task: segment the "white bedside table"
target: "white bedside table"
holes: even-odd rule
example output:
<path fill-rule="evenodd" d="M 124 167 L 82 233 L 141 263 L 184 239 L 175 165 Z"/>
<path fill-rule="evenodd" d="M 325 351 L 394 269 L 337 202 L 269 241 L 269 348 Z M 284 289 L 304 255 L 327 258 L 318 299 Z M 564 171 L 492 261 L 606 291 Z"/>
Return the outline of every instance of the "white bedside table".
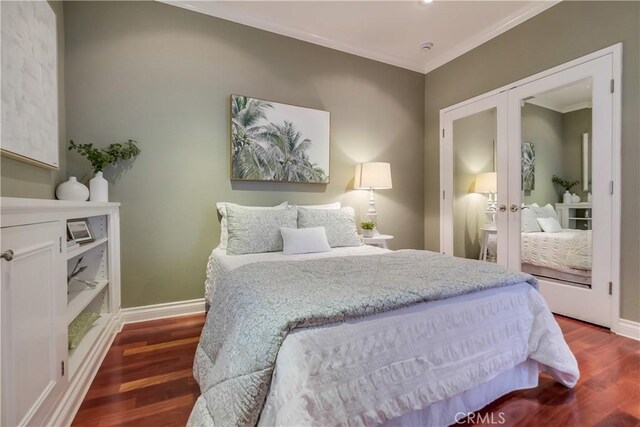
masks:
<path fill-rule="evenodd" d="M 482 235 L 481 248 L 479 260 L 487 261 L 487 253 L 489 241 L 489 235 L 497 235 L 497 229 L 489 227 L 484 227 L 484 226 L 480 228 Z"/>
<path fill-rule="evenodd" d="M 394 238 L 394 236 L 390 235 L 384 235 L 380 234 L 373 237 L 367 238 L 368 237 L 363 237 L 363 242 L 368 245 L 375 246 L 386 249 L 388 249 L 388 242 Z"/>

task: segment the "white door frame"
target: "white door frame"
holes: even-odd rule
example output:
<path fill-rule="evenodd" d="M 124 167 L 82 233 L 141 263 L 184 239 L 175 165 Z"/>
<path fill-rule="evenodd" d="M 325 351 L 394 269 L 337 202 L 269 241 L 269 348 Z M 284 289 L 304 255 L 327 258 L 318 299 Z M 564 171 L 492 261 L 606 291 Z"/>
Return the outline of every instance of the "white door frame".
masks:
<path fill-rule="evenodd" d="M 445 114 L 457 109 L 508 90 L 534 81 L 598 58 L 611 55 L 613 66 L 613 84 L 615 89 L 612 95 L 612 153 L 611 178 L 613 182 L 614 190 L 612 197 L 611 240 L 611 277 L 612 285 L 611 312 L 611 331 L 628 335 L 627 321 L 620 319 L 620 265 L 621 207 L 621 117 L 622 47 L 622 42 L 611 46 L 522 79 L 440 110 L 440 179 L 440 194 L 442 195 L 444 181 L 443 177 L 447 172 L 451 175 L 452 169 L 446 170 L 444 166 L 449 164 L 450 160 L 443 160 L 443 147 L 445 143 L 446 132 L 443 132 L 444 118 Z M 442 223 L 447 220 L 443 217 L 443 200 L 440 196 L 441 229 L 440 236 L 440 247 L 443 248 L 445 235 L 442 230 Z"/>
<path fill-rule="evenodd" d="M 453 255 L 453 238 L 454 228 L 453 221 L 454 199 L 454 179 L 453 175 L 454 161 L 453 122 L 460 119 L 494 108 L 496 109 L 496 123 L 507 122 L 507 91 L 499 93 L 486 97 L 441 114 L 442 131 L 440 149 L 440 172 L 441 192 L 440 215 L 441 219 L 440 232 L 440 253 Z M 507 233 L 500 233 L 500 230 L 507 230 L 507 217 L 502 215 L 496 215 L 497 239 L 497 262 L 506 267 L 508 262 L 507 253 L 508 237 Z M 496 126 L 496 144 L 495 149 L 496 165 L 507 163 L 506 151 L 498 148 L 508 144 L 506 127 Z M 507 180 L 498 178 L 497 185 L 497 191 L 498 199 L 496 203 L 506 203 L 507 191 Z M 506 174 L 507 170 L 498 172 Z"/>

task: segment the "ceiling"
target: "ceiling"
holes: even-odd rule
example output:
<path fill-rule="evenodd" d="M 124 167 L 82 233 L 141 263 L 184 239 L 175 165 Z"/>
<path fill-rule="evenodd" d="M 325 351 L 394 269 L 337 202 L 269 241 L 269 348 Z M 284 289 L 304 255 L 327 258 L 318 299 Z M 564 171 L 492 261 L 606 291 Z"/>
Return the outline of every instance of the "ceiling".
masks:
<path fill-rule="evenodd" d="M 558 0 L 532 1 L 453 1 L 437 0 L 431 3 L 424 4 L 417 0 L 374 1 L 225 1 L 172 0 L 159 0 L 169 4 L 328 47 L 419 72 L 426 73 L 457 57 L 558 3 Z M 435 43 L 430 51 L 420 50 L 420 45 L 426 42 Z"/>
<path fill-rule="evenodd" d="M 526 102 L 557 111 L 561 113 L 565 113 L 581 109 L 592 107 L 592 80 L 589 78 L 536 96 L 526 100 Z"/>

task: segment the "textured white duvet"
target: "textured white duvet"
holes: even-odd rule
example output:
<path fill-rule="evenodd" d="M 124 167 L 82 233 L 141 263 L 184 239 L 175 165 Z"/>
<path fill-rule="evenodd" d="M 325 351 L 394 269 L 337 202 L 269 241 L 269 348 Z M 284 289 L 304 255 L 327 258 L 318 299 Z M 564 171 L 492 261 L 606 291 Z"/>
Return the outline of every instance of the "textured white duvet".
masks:
<path fill-rule="evenodd" d="M 270 390 L 259 423 L 264 426 L 291 425 L 370 425 L 406 426 L 425 425 L 432 427 L 452 424 L 464 413 L 476 411 L 509 391 L 537 386 L 539 366 L 567 386 L 574 386 L 579 376 L 577 362 L 564 341 L 561 331 L 537 290 L 524 284 L 487 290 L 444 300 L 434 301 L 359 319 L 320 327 L 294 330 L 288 334 L 279 352 Z M 214 250 L 208 264 L 208 301 L 219 275 L 248 263 L 292 259 L 277 253 L 229 257 L 224 251 Z M 382 249 L 369 246 L 345 248 L 327 253 L 300 255 L 296 259 L 381 253 Z"/>
<path fill-rule="evenodd" d="M 562 232 L 554 233 L 539 232 L 529 233 L 521 233 L 522 239 L 522 249 L 521 254 L 523 263 L 549 268 L 560 271 L 570 273 L 575 273 L 575 270 L 591 270 L 592 261 L 591 257 L 592 239 L 592 234 L 591 230 L 577 230 L 563 229 Z"/>

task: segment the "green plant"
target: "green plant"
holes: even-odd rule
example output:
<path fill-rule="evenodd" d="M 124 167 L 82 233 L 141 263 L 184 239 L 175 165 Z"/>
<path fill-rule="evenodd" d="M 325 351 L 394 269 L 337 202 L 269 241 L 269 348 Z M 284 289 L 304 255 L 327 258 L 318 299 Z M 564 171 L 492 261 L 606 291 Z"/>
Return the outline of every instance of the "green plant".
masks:
<path fill-rule="evenodd" d="M 365 221 L 361 223 L 361 225 L 362 229 L 367 230 L 373 230 L 375 227 L 375 222 L 373 221 Z"/>
<path fill-rule="evenodd" d="M 552 179 L 552 183 L 559 187 L 560 187 L 565 190 L 570 192 L 572 188 L 580 182 L 579 180 L 573 181 L 569 181 L 557 176 L 558 175 L 553 175 Z"/>
<path fill-rule="evenodd" d="M 92 165 L 94 173 L 102 171 L 108 166 L 116 164 L 119 160 L 127 160 L 135 157 L 140 154 L 141 150 L 136 146 L 137 142 L 133 140 L 129 140 L 124 143 L 112 143 L 106 148 L 95 148 L 92 143 L 82 144 L 77 144 L 71 139 L 68 149 L 77 151 L 81 155 L 87 158 Z"/>

